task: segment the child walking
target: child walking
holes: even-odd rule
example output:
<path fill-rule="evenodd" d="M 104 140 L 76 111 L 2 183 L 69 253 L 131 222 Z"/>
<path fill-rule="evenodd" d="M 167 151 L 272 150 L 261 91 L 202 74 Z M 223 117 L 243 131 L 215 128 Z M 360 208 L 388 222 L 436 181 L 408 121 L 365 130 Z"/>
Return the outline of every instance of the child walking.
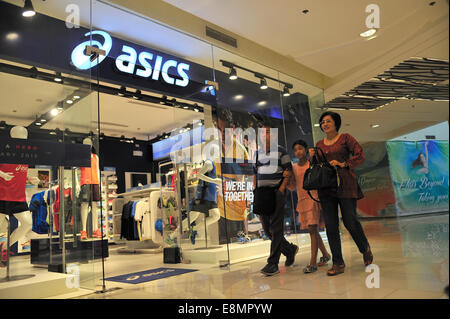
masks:
<path fill-rule="evenodd" d="M 296 164 L 293 165 L 293 174 L 289 181 L 288 188 L 290 191 L 297 190 L 298 202 L 296 210 L 299 214 L 299 221 L 301 224 L 301 229 L 308 229 L 311 240 L 311 256 L 310 263 L 303 269 L 304 273 L 312 273 L 317 271 L 318 267 L 326 265 L 331 257 L 325 247 L 319 232 L 319 227 L 323 228 L 325 224 L 321 212 L 320 204 L 311 199 L 306 190 L 302 188 L 304 175 L 309 166 L 309 162 L 307 159 L 307 151 L 308 147 L 306 142 L 302 140 L 296 140 L 292 147 L 294 154 L 299 160 Z M 317 264 L 317 259 L 318 249 L 320 249 L 322 256 Z M 317 191 L 311 191 L 311 195 L 315 198 L 317 198 Z"/>

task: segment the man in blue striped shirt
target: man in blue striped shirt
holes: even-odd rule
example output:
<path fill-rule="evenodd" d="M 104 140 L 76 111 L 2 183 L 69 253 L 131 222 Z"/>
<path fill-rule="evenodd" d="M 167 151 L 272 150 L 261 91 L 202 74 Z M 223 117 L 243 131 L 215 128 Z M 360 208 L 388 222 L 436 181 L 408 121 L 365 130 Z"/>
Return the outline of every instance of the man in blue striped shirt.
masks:
<path fill-rule="evenodd" d="M 254 183 L 257 187 L 267 187 L 276 189 L 276 200 L 275 211 L 270 215 L 260 215 L 260 219 L 265 233 L 271 241 L 270 257 L 267 260 L 267 264 L 261 271 L 264 275 L 271 276 L 279 273 L 278 265 L 281 253 L 286 256 L 285 266 L 290 266 L 294 263 L 295 257 L 298 251 L 298 246 L 290 243 L 284 238 L 284 217 L 285 191 L 288 180 L 292 173 L 292 166 L 291 159 L 285 148 L 278 144 L 278 130 L 264 125 L 258 135 L 259 142 L 258 147 L 255 170 Z M 268 148 L 271 151 L 267 152 Z"/>

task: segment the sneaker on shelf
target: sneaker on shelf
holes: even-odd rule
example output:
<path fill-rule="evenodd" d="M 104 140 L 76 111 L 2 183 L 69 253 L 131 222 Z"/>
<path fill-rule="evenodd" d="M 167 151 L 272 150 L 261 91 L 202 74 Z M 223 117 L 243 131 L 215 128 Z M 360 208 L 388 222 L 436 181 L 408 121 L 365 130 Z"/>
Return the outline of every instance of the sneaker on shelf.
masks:
<path fill-rule="evenodd" d="M 238 241 L 242 243 L 246 243 L 251 241 L 250 237 L 247 235 L 242 231 L 239 231 L 237 235 Z"/>
<path fill-rule="evenodd" d="M 81 235 L 80 238 L 82 240 L 87 240 L 87 232 L 85 231 L 81 231 L 80 234 Z"/>
<path fill-rule="evenodd" d="M 1 262 L 3 262 L 6 266 L 6 263 L 8 259 L 8 255 L 10 256 L 12 256 L 15 254 L 11 251 L 9 251 L 9 255 L 7 249 L 1 249 Z M 3 246 L 1 247 L 3 248 Z"/>
<path fill-rule="evenodd" d="M 103 237 L 101 232 L 98 228 L 94 233 L 93 231 L 92 237 L 95 238 L 101 238 L 106 236 L 105 232 L 104 234 L 103 232 Z"/>
<path fill-rule="evenodd" d="M 195 245 L 195 239 L 197 235 L 197 231 L 195 230 L 191 230 L 190 233 L 189 237 L 191 241 L 192 244 Z"/>

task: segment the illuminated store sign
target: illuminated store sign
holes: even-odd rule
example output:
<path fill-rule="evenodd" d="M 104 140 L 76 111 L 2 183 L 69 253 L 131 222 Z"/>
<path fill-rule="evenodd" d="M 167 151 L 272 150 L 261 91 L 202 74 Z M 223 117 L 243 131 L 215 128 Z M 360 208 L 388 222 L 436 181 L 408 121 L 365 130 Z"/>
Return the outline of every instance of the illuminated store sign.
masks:
<path fill-rule="evenodd" d="M 149 52 L 143 51 L 139 53 L 132 47 L 128 45 L 122 45 L 121 54 L 115 60 L 115 67 L 121 72 L 145 78 L 150 78 L 157 81 L 161 77 L 165 83 L 182 87 L 186 87 L 189 83 L 190 78 L 186 72 L 189 71 L 190 65 L 185 63 L 180 63 L 172 58 L 164 61 L 164 57 Z M 81 70 L 86 70 L 91 68 L 102 62 L 112 49 L 112 39 L 110 35 L 103 31 L 93 31 L 85 34 L 85 36 L 100 35 L 103 39 L 103 44 L 99 41 L 91 39 L 84 42 L 76 46 L 72 52 L 71 59 L 74 66 Z M 85 54 L 86 48 L 88 45 L 97 47 L 106 52 L 106 56 L 100 56 L 92 61 L 90 56 Z M 176 70 L 175 77 L 168 72 L 172 68 Z M 137 61 L 139 63 L 137 68 L 136 65 Z"/>

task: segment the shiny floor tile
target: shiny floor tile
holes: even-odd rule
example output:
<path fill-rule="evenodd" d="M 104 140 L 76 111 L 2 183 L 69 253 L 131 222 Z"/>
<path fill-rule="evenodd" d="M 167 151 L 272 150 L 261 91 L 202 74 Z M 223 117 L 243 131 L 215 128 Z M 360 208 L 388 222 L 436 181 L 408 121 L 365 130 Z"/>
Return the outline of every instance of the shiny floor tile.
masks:
<path fill-rule="evenodd" d="M 332 262 L 311 274 L 304 274 L 302 269 L 309 261 L 309 248 L 296 256 L 296 260 L 293 266 L 285 268 L 283 256 L 279 263 L 280 274 L 269 277 L 263 276 L 260 271 L 266 264 L 265 258 L 234 264 L 226 269 L 204 264 L 191 264 L 161 265 L 165 267 L 194 268 L 199 271 L 136 285 L 107 282 L 107 287 L 118 286 L 122 289 L 110 293 L 89 295 L 81 298 L 115 298 L 126 299 L 159 298 L 186 299 L 208 298 L 221 299 L 264 299 L 268 298 L 283 299 L 417 299 L 433 299 L 448 298 L 444 293 L 444 288 L 448 283 L 448 224 L 449 218 L 448 214 L 437 214 L 425 216 L 396 218 L 378 220 L 364 220 L 362 223 L 374 254 L 374 265 L 365 269 L 361 255 L 345 228 L 341 226 L 343 253 L 346 265 L 345 273 L 334 277 L 327 276 L 326 272 Z M 106 263 L 107 277 L 124 273 L 160 267 L 161 255 L 149 256 L 112 256 Z"/>

